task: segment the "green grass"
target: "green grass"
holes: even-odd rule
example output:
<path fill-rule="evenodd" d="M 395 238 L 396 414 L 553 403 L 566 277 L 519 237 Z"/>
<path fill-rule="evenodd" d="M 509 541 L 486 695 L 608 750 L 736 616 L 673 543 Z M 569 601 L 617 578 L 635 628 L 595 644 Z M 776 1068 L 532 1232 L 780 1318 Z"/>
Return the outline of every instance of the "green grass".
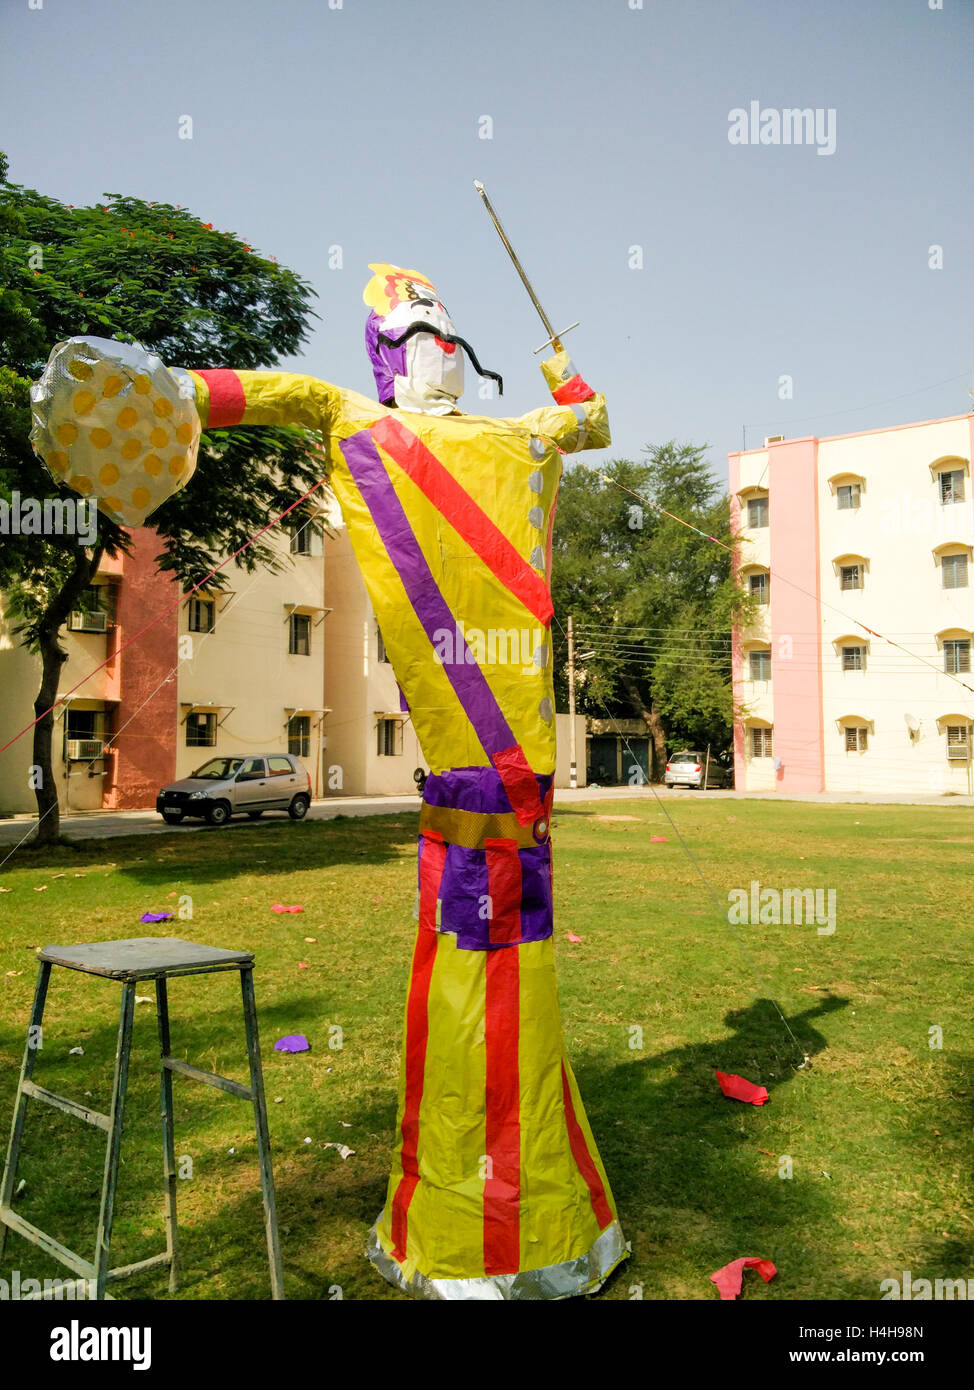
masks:
<path fill-rule="evenodd" d="M 716 908 L 655 801 L 645 798 L 558 810 L 555 819 L 556 940 L 565 1037 L 633 1253 L 601 1297 L 672 1299 L 717 1298 L 708 1274 L 741 1254 L 773 1258 L 780 1277 L 767 1287 L 748 1275 L 745 1298 L 875 1299 L 881 1280 L 909 1268 L 915 1277 L 967 1277 L 974 1266 L 971 1190 L 974 1029 L 971 1022 L 971 812 L 947 807 L 835 806 L 697 799 L 676 803 L 673 814 L 723 906 Z M 0 885 L 0 994 L 0 1139 L 5 1144 L 36 970 L 32 946 L 160 933 L 253 950 L 287 1289 L 290 1297 L 398 1298 L 362 1258 L 367 1231 L 382 1204 L 392 1145 L 402 1012 L 413 936 L 415 814 L 352 820 L 271 824 L 17 852 Z M 177 1153 L 191 1159 L 193 1176 L 179 1182 L 184 1299 L 268 1297 L 252 1116 L 248 1104 L 175 1076 Z M 17 1210 L 81 1254 L 91 1254 L 105 1136 L 44 1106 L 30 1105 Z M 138 1004 L 112 1263 L 136 1261 L 163 1248 L 155 1011 Z M 116 985 L 55 968 L 35 1080 L 107 1110 L 120 991 Z M 233 974 L 172 982 L 173 1053 L 209 1070 L 246 1080 L 239 989 Z M 736 927 L 761 976 L 757 976 L 724 918 L 729 888 L 762 885 L 837 889 L 836 934 L 798 925 Z M 64 1276 L 67 1272 L 11 1233 L 0 1275 Z M 766 1084 L 772 1101 L 761 1109 L 723 1099 L 714 1083 L 713 1067 Z M 166 1297 L 165 1272 L 151 1272 L 114 1289 L 120 1297 Z M 143 928 L 141 913 L 177 909 L 183 894 L 192 897 L 193 919 Z M 314 1051 L 292 1057 L 271 1051 L 278 1036 L 306 1032 Z M 772 996 L 813 1062 L 802 1071 Z M 275 916 L 272 903 L 304 904 L 303 914 Z M 345 1162 L 324 1141 L 347 1143 L 356 1153 Z M 943 1027 L 943 1049 L 929 1048 L 930 1026 Z M 343 1047 L 329 1048 L 331 1026 L 341 1027 Z M 777 1176 L 786 1154 L 794 1176 Z"/>

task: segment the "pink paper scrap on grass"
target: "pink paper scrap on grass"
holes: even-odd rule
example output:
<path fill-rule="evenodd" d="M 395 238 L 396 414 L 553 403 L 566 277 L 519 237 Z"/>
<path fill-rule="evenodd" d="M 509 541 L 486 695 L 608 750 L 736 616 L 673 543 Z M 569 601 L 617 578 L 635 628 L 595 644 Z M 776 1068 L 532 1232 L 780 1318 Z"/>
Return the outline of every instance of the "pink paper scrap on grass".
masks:
<path fill-rule="evenodd" d="M 756 1105 L 762 1105 L 769 1100 L 769 1094 L 766 1088 L 755 1084 L 736 1074 L 726 1074 L 715 1069 L 715 1074 L 723 1094 L 727 1097 Z"/>
<path fill-rule="evenodd" d="M 277 914 L 292 913 L 299 913 L 303 911 L 302 905 L 289 905 L 276 904 L 271 907 L 272 911 Z"/>
<path fill-rule="evenodd" d="M 729 1263 L 711 1275 L 710 1279 L 717 1286 L 722 1301 L 734 1300 L 739 1296 L 742 1290 L 743 1275 L 746 1268 L 755 1268 L 766 1284 L 777 1275 L 777 1270 L 772 1261 L 755 1257 L 742 1257 Z"/>

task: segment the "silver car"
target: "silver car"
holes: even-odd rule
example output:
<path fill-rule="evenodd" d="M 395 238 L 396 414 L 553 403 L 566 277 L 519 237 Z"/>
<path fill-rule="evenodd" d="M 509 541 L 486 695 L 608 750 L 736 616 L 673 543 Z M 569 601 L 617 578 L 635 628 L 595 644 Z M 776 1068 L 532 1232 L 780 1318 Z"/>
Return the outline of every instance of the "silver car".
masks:
<path fill-rule="evenodd" d="M 204 818 L 212 825 L 224 825 L 234 814 L 244 814 L 255 820 L 268 810 L 286 811 L 293 820 L 303 820 L 311 804 L 311 778 L 298 758 L 290 754 L 272 753 L 265 755 L 227 756 L 213 757 L 187 777 L 164 787 L 158 792 L 156 808 L 167 824 L 178 824 L 188 817 Z"/>
<path fill-rule="evenodd" d="M 706 755 L 695 751 L 681 751 L 670 756 L 667 762 L 664 777 L 666 787 L 681 786 L 698 789 L 703 786 L 705 774 L 707 788 L 719 788 L 727 785 L 728 773 L 712 756 L 708 765 Z"/>

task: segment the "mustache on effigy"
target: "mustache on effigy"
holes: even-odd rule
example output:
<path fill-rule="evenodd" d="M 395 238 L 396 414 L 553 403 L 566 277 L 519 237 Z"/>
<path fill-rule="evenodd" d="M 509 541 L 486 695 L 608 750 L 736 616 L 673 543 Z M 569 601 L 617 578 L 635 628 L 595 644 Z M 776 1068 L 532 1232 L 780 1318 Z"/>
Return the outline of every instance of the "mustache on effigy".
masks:
<path fill-rule="evenodd" d="M 409 339 L 419 333 L 428 333 L 444 342 L 460 346 L 466 353 L 474 369 L 480 377 L 495 380 L 498 386 L 498 394 L 503 396 L 503 379 L 500 374 L 482 368 L 474 351 L 467 341 L 458 335 L 438 331 L 431 325 L 422 321 L 417 321 L 408 326 L 399 337 L 395 338 L 383 332 L 378 333 L 376 342 L 392 348 L 400 347 Z"/>

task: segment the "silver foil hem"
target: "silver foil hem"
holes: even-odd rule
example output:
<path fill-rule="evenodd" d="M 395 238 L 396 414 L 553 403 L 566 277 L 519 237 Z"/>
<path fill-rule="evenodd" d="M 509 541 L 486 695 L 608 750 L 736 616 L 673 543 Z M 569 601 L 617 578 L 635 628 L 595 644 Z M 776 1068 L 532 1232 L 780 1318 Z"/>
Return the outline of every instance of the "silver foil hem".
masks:
<path fill-rule="evenodd" d="M 619 1222 L 615 1220 L 601 1232 L 587 1252 L 571 1260 L 541 1268 L 504 1275 L 463 1278 L 430 1278 L 417 1271 L 407 1279 L 401 1265 L 381 1247 L 375 1226 L 371 1229 L 366 1253 L 370 1261 L 389 1283 L 410 1295 L 433 1300 L 468 1301 L 499 1300 L 554 1300 L 597 1292 L 611 1273 L 629 1254 Z"/>

